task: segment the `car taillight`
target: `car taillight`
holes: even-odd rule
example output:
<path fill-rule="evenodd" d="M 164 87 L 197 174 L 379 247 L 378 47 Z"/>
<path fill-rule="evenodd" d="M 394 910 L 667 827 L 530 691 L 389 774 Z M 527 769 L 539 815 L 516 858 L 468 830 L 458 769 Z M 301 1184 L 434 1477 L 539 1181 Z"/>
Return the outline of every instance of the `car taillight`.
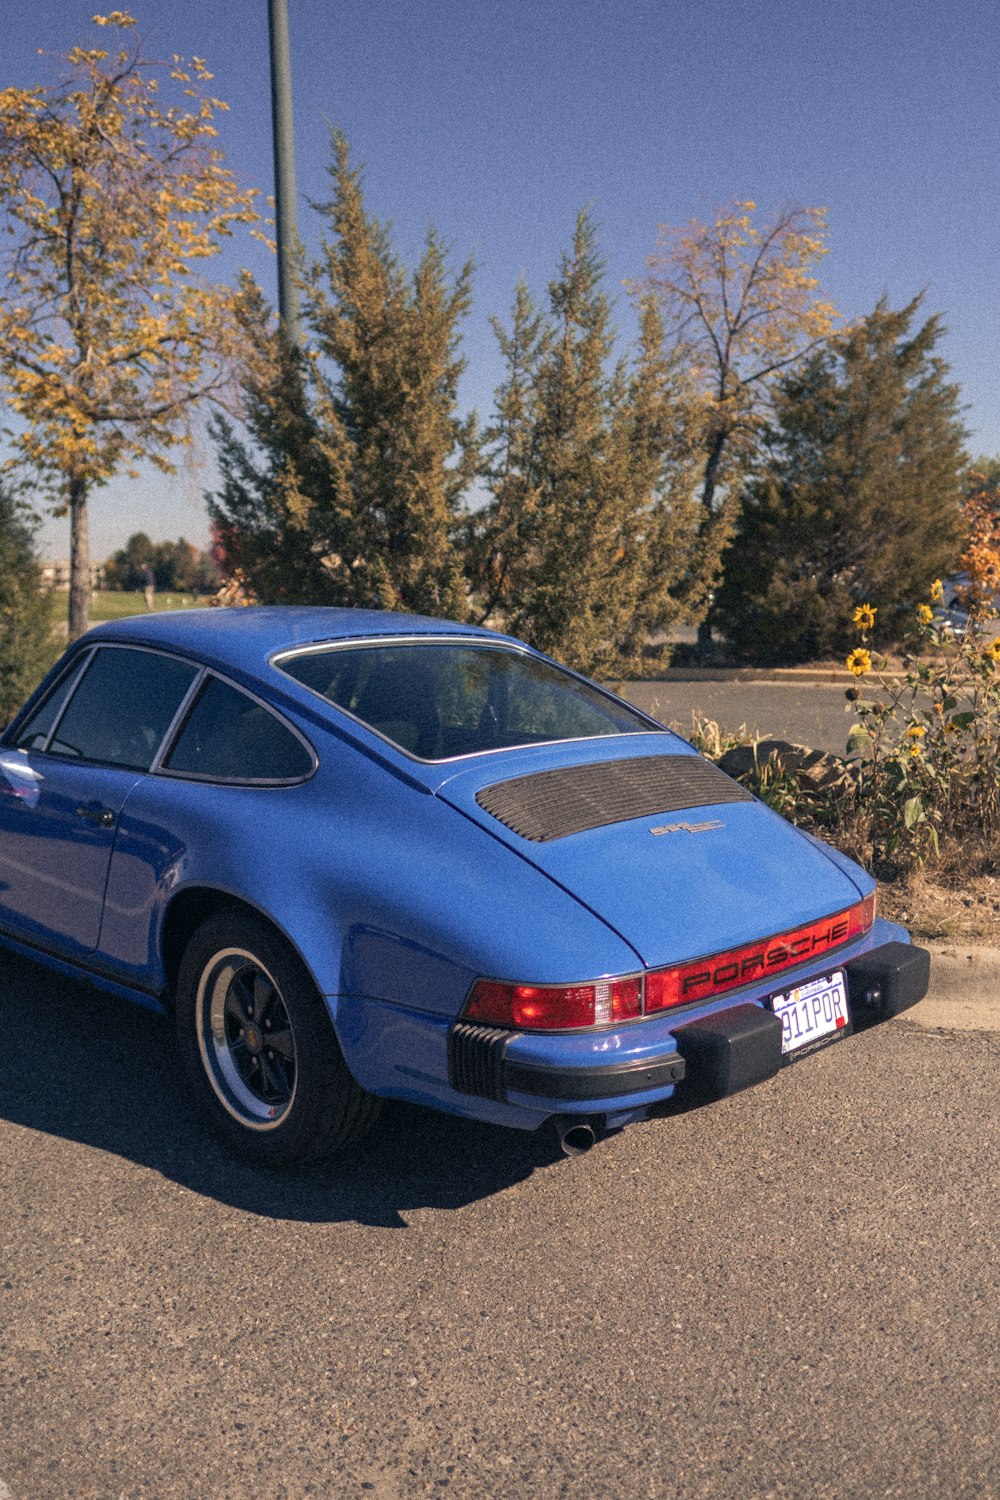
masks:
<path fill-rule="evenodd" d="M 571 1029 L 636 1018 L 641 1014 L 641 980 L 637 977 L 570 986 L 540 986 L 518 985 L 479 980 L 473 987 L 463 1013 L 465 1019 L 528 1030 Z"/>
<path fill-rule="evenodd" d="M 646 975 L 574 985 L 542 986 L 515 984 L 480 979 L 475 982 L 462 1013 L 463 1019 L 524 1030 L 569 1030 L 628 1020 L 715 996 L 761 980 L 826 953 L 870 931 L 875 917 L 875 892 L 846 910 L 770 937 L 669 968 L 647 971 Z"/>
<path fill-rule="evenodd" d="M 645 1013 L 653 1013 L 670 1007 L 710 998 L 735 988 L 755 982 L 807 961 L 868 932 L 873 925 L 875 913 L 875 896 L 873 892 L 864 900 L 841 912 L 783 933 L 678 966 L 651 972 L 646 976 Z"/>

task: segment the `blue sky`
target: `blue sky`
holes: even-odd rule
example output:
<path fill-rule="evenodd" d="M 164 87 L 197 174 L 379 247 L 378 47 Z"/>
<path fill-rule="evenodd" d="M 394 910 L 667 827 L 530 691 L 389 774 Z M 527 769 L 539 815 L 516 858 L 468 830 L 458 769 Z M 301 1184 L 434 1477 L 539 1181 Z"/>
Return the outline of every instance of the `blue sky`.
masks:
<path fill-rule="evenodd" d="M 828 207 L 830 253 L 822 266 L 823 289 L 846 317 L 866 313 L 882 293 L 896 306 L 926 288 L 928 311 L 941 311 L 949 332 L 942 350 L 963 390 L 972 452 L 1000 452 L 1000 401 L 995 370 L 1000 331 L 997 225 L 1000 194 L 1000 115 L 996 101 L 1000 19 L 993 3 L 885 0 L 702 0 L 698 3 L 604 0 L 289 0 L 301 231 L 307 244 L 316 242 L 317 220 L 307 203 L 327 197 L 328 124 L 340 124 L 365 167 L 368 206 L 394 224 L 397 247 L 411 265 L 432 222 L 459 261 L 472 254 L 477 264 L 474 310 L 465 327 L 463 402 L 486 413 L 501 372 L 488 317 L 506 314 L 520 275 L 542 297 L 581 207 L 590 206 L 598 225 L 623 340 L 635 331 L 622 281 L 641 276 L 659 224 L 706 217 L 732 197 L 750 197 L 768 211 L 790 202 Z M 204 55 L 230 108 L 220 144 L 243 182 L 271 191 L 267 0 L 176 0 L 156 6 L 134 2 L 148 56 Z M 207 528 L 201 496 L 213 473 L 207 445 L 200 466 L 173 479 L 119 480 L 92 498 L 92 551 L 103 557 L 135 529 L 205 543 Z M 3 82 L 39 82 L 52 71 L 39 49 L 56 53 L 89 36 L 94 0 L 39 0 L 6 8 Z M 252 244 L 241 257 L 273 295 L 274 263 Z M 40 540 L 47 556 L 68 554 L 65 521 L 47 523 Z"/>

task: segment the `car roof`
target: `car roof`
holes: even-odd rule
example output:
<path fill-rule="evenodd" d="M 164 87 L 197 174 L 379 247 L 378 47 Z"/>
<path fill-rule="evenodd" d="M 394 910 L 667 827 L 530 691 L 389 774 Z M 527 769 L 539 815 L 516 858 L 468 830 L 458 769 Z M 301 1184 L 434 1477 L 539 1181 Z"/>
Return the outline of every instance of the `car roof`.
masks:
<path fill-rule="evenodd" d="M 83 639 L 88 643 L 106 640 L 171 649 L 227 663 L 258 674 L 275 653 L 303 646 L 377 637 L 444 635 L 513 643 L 511 638 L 479 627 L 423 616 L 375 610 L 298 606 L 253 606 L 166 611 L 132 616 L 94 626 Z"/>

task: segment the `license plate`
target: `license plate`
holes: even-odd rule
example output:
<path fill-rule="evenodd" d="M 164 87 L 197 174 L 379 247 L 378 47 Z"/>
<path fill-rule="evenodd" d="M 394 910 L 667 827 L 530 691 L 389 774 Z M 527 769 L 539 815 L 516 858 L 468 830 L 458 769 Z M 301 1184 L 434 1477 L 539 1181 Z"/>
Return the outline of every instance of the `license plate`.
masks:
<path fill-rule="evenodd" d="M 789 991 L 772 996 L 770 1006 L 782 1023 L 782 1054 L 789 1054 L 845 1028 L 849 1020 L 845 979 L 842 970 L 807 982 Z"/>

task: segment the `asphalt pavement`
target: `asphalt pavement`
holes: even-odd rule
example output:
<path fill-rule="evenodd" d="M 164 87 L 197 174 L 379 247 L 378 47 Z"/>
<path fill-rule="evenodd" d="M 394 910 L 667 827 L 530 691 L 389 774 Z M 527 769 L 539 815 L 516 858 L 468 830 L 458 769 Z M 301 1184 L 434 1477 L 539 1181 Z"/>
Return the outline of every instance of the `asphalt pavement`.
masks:
<path fill-rule="evenodd" d="M 1000 1260 L 997 1255 L 1000 1034 L 898 1019 L 831 1045 L 748 1093 L 689 1112 L 667 1110 L 567 1161 L 549 1136 L 496 1130 L 396 1104 L 353 1156 L 295 1173 L 265 1174 L 233 1162 L 190 1118 L 178 1084 L 168 1026 L 160 1019 L 8 956 L 0 957 L 3 1028 L 0 1075 L 0 1494 L 4 1500 L 189 1500 L 193 1497 L 501 1497 L 505 1500 L 639 1500 L 646 1497 L 1000 1497 Z"/>
<path fill-rule="evenodd" d="M 850 682 L 845 672 L 840 680 L 830 680 L 830 673 L 821 681 L 812 680 L 806 675 L 790 680 L 757 680 L 749 678 L 628 682 L 618 685 L 617 690 L 623 697 L 684 736 L 690 737 L 694 719 L 711 719 L 731 733 L 743 729 L 756 736 L 781 738 L 843 756 L 853 718 L 847 714 L 845 691 Z"/>

